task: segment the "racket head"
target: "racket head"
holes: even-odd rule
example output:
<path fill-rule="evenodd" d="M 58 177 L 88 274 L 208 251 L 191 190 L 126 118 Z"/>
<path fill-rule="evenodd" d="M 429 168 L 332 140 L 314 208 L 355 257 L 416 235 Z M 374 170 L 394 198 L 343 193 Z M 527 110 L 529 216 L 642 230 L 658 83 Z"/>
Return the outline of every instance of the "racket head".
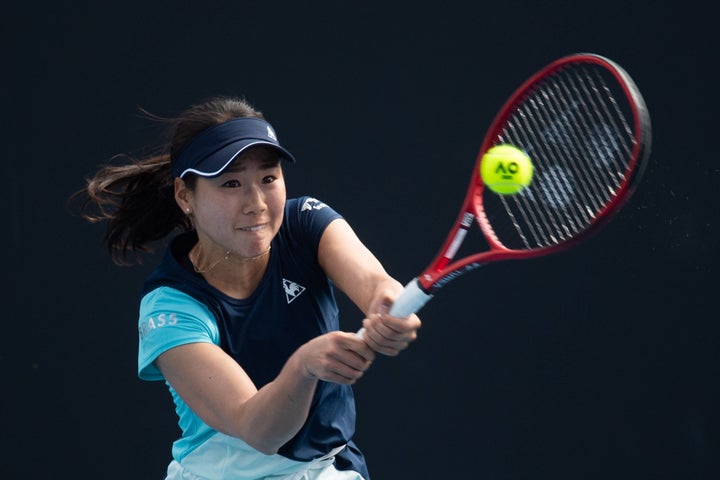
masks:
<path fill-rule="evenodd" d="M 603 226 L 629 199 L 642 176 L 650 152 L 651 134 L 650 118 L 643 98 L 631 77 L 615 62 L 596 54 L 582 53 L 558 59 L 537 72 L 518 88 L 505 103 L 490 126 L 479 151 L 463 207 L 445 244 L 434 261 L 418 279 L 425 291 L 433 292 L 449 281 L 465 272 L 492 261 L 527 258 L 558 252 L 583 240 Z M 524 151 L 532 159 L 534 170 L 532 182 L 518 193 L 511 195 L 500 195 L 485 187 L 480 172 L 481 160 L 489 148 L 501 144 L 510 144 Z M 478 224 L 488 243 L 488 250 L 452 261 L 458 247 L 474 220 Z"/>
<path fill-rule="evenodd" d="M 650 118 L 643 98 L 631 77 L 615 62 L 595 54 L 576 54 L 555 61 L 527 80 L 509 99 L 493 121 L 479 152 L 471 183 L 473 209 L 479 223 L 488 240 L 497 251 L 511 250 L 521 257 L 541 255 L 567 248 L 596 231 L 617 213 L 634 191 L 645 169 L 650 152 L 651 132 Z M 516 195 L 498 195 L 486 188 L 479 173 L 479 165 L 486 151 L 496 144 L 511 144 L 526 152 L 532 159 L 535 170 L 532 183 Z"/>

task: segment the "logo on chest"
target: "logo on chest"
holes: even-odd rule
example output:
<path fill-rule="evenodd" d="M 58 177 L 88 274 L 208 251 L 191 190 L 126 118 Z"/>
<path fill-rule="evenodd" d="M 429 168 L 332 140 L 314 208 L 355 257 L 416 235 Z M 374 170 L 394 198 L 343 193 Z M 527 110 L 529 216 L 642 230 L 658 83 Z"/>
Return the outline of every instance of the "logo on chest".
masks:
<path fill-rule="evenodd" d="M 287 303 L 289 304 L 292 302 L 306 290 L 306 288 L 290 280 L 283 278 L 282 282 L 284 291 L 286 296 Z"/>

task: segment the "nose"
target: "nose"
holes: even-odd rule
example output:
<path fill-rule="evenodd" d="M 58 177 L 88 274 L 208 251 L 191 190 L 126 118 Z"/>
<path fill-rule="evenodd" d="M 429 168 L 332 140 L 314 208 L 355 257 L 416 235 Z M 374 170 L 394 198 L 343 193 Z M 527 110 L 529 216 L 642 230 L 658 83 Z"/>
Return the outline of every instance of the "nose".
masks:
<path fill-rule="evenodd" d="M 244 214 L 253 215 L 261 213 L 265 210 L 266 204 L 264 194 L 261 188 L 256 185 L 252 185 L 245 189 L 243 199 L 243 205 L 242 210 Z"/>

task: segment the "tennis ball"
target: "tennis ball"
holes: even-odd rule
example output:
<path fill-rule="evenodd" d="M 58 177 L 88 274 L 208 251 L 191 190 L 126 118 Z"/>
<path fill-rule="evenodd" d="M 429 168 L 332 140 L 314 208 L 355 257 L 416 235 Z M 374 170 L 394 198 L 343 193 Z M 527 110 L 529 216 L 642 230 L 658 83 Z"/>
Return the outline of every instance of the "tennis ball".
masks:
<path fill-rule="evenodd" d="M 481 159 L 480 168 L 480 174 L 484 184 L 492 191 L 504 195 L 509 195 L 518 193 L 530 184 L 533 178 L 534 168 L 529 156 L 517 147 L 507 144 L 501 144 L 488 149 Z"/>

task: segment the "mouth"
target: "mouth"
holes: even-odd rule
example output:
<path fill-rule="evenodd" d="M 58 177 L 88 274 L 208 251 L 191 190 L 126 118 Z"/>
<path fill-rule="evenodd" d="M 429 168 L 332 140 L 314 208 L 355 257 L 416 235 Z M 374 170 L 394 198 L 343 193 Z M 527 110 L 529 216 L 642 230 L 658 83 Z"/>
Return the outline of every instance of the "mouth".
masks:
<path fill-rule="evenodd" d="M 261 225 L 257 225 L 242 227 L 238 227 L 237 229 L 241 231 L 248 232 L 256 232 L 265 229 L 267 226 L 267 224 L 259 224 Z"/>

